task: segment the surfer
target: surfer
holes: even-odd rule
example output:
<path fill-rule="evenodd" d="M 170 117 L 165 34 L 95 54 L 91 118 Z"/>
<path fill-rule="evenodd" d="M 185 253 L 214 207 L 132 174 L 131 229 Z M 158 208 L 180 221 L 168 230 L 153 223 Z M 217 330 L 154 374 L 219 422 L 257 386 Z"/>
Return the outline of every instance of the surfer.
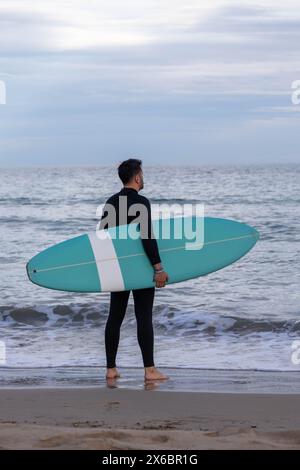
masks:
<path fill-rule="evenodd" d="M 142 161 L 138 159 L 128 159 L 120 164 L 118 168 L 118 174 L 123 184 L 123 188 L 117 193 L 113 195 L 106 201 L 100 223 L 100 229 L 105 229 L 114 226 L 130 224 L 131 222 L 139 220 L 140 224 L 141 240 L 148 259 L 153 267 L 155 284 L 157 288 L 163 288 L 169 279 L 162 265 L 156 240 L 153 233 L 151 218 L 151 208 L 149 200 L 138 192 L 144 188 Z M 142 355 L 146 380 L 154 380 L 167 379 L 168 377 L 160 372 L 154 365 L 154 338 L 152 318 L 152 314 L 155 291 L 155 287 L 133 290 L 134 308 L 137 324 L 137 336 Z M 107 365 L 106 379 L 113 379 L 121 376 L 116 367 L 116 358 L 120 335 L 120 329 L 126 312 L 130 291 L 121 291 L 119 292 L 111 292 L 109 314 L 105 329 L 105 342 Z"/>

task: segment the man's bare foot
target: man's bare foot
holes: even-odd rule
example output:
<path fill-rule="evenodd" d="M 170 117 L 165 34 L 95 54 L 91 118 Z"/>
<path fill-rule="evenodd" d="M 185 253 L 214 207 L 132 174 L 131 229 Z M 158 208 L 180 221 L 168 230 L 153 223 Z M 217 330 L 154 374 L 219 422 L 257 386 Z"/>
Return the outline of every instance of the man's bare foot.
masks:
<path fill-rule="evenodd" d="M 116 378 L 121 376 L 120 375 L 117 369 L 118 368 L 107 368 L 106 378 L 108 379 L 112 379 Z"/>
<path fill-rule="evenodd" d="M 169 377 L 163 374 L 154 366 L 150 367 L 146 367 L 145 370 L 145 380 L 162 380 L 169 379 Z"/>

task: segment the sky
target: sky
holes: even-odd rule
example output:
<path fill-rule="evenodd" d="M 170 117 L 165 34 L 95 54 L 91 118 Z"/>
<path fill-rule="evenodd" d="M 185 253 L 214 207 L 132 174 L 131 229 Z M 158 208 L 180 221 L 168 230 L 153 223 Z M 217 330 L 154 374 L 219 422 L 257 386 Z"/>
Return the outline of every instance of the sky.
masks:
<path fill-rule="evenodd" d="M 229 0 L 91 0 L 0 0 L 0 166 L 63 165 L 110 165 L 130 157 L 141 157 L 145 165 L 177 165 L 273 163 L 300 162 L 299 149 L 300 104 L 292 103 L 292 83 L 298 80 L 300 89 L 300 0 L 270 0 L 234 2 Z"/>

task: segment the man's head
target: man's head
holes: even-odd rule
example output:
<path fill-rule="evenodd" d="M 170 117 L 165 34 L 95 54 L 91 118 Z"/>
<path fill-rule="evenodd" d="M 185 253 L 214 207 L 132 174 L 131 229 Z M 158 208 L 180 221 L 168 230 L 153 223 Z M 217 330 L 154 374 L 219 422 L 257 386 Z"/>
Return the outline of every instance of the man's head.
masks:
<path fill-rule="evenodd" d="M 142 161 L 138 159 L 129 159 L 124 161 L 119 165 L 118 170 L 118 174 L 124 186 L 131 187 L 138 191 L 144 188 L 143 180 Z"/>

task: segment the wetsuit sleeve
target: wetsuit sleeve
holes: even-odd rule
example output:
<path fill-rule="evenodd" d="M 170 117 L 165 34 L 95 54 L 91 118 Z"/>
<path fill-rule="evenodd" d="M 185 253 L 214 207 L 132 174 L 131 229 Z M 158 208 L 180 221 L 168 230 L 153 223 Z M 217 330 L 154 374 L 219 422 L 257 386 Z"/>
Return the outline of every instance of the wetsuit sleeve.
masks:
<path fill-rule="evenodd" d="M 154 265 L 161 262 L 161 259 L 159 253 L 157 242 L 155 238 L 152 225 L 151 212 L 151 207 L 150 203 L 148 199 L 144 198 L 143 202 L 147 209 L 147 226 L 148 232 L 145 237 L 141 234 L 141 240 L 145 251 L 149 259 L 151 264 Z"/>

